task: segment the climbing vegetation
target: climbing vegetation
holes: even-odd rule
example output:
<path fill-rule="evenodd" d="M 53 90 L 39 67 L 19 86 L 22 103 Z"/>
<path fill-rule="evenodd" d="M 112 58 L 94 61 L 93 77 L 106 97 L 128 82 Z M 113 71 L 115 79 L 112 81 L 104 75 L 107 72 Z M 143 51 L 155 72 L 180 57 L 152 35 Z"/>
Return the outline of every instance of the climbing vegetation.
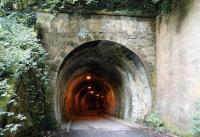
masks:
<path fill-rule="evenodd" d="M 87 39 L 88 35 L 88 30 L 85 28 L 81 28 L 78 34 L 78 36 L 82 39 Z"/>
<path fill-rule="evenodd" d="M 45 60 L 47 55 L 45 51 L 42 47 L 37 37 L 37 33 L 31 24 L 34 24 L 34 19 L 32 14 L 13 13 L 8 16 L 0 18 L 0 119 L 1 123 L 0 127 L 0 135 L 9 136 L 13 136 L 18 134 L 18 136 L 25 136 L 21 133 L 19 133 L 19 128 L 21 132 L 27 128 L 27 127 L 32 129 L 32 131 L 36 131 L 32 134 L 36 134 L 40 126 L 45 114 L 45 96 L 47 81 L 47 74 Z"/>
<path fill-rule="evenodd" d="M 159 112 L 153 112 L 145 119 L 145 123 L 149 126 L 153 127 L 160 131 L 162 131 L 164 129 L 164 125 L 163 121 L 161 121 L 160 117 L 158 113 Z"/>
<path fill-rule="evenodd" d="M 15 1 L 9 0 L 1 0 L 0 3 L 0 14 L 2 14 L 6 11 L 15 10 L 41 10 L 47 12 L 54 12 L 58 11 L 65 12 L 77 12 L 75 13 L 93 11 L 110 12 L 114 12 L 114 13 L 131 15 L 132 14 L 136 15 L 147 14 L 154 14 L 162 12 L 167 12 L 171 11 L 172 7 L 173 3 L 174 5 L 175 0 L 13 0 Z"/>
<path fill-rule="evenodd" d="M 191 129 L 192 134 L 196 137 L 199 137 L 200 135 L 200 101 L 199 99 L 196 103 L 196 114 L 195 112 L 192 116 L 192 131 Z"/>
<path fill-rule="evenodd" d="M 175 5 L 176 0 L 163 0 L 157 3 L 158 4 L 157 7 L 158 5 L 157 13 L 168 13 L 172 10 L 174 3 Z"/>
<path fill-rule="evenodd" d="M 77 13 L 91 11 L 97 11 L 110 12 L 129 15 L 139 15 L 149 13 L 155 16 L 156 12 L 170 11 L 175 0 L 0 0 L 0 122 L 0 135 L 7 136 L 40 136 L 39 132 L 48 120 L 46 111 L 47 95 L 47 66 L 45 62 L 47 55 L 46 51 L 41 46 L 35 26 L 36 22 L 36 11 Z M 155 112 L 146 119 L 147 124 L 160 128 L 164 125 L 159 119 Z M 88 35 L 88 31 L 82 27 L 77 35 L 82 39 L 87 39 Z M 78 45 L 72 41 L 67 42 L 73 46 Z"/>
<path fill-rule="evenodd" d="M 146 118 L 144 122 L 146 125 L 154 128 L 159 132 L 163 132 L 168 133 L 175 136 L 186 137 L 191 137 L 191 134 L 190 134 L 186 132 L 180 131 L 178 128 L 169 126 L 164 124 L 164 123 L 161 119 L 159 114 L 156 110 L 154 111 L 148 116 Z"/>

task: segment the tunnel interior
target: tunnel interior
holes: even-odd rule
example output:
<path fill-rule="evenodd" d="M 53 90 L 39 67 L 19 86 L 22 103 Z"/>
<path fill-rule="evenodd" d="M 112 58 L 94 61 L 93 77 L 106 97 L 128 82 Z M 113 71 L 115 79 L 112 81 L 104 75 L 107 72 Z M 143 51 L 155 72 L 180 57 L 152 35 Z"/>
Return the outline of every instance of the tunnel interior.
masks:
<path fill-rule="evenodd" d="M 65 58 L 59 70 L 57 78 L 57 90 L 55 96 L 55 110 L 57 121 L 61 123 L 65 122 L 69 118 L 79 113 L 86 111 L 92 111 L 97 110 L 109 115 L 124 119 L 136 121 L 141 120 L 151 111 L 152 104 L 151 89 L 147 73 L 143 64 L 139 57 L 133 52 L 124 46 L 120 44 L 110 41 L 93 41 L 83 44 L 76 48 L 69 54 Z"/>

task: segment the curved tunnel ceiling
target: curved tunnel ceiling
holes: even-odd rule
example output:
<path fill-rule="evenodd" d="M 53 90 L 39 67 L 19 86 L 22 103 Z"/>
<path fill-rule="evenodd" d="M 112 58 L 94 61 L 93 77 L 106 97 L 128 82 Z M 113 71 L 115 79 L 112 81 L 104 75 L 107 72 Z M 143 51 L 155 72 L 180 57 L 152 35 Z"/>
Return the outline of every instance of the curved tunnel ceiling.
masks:
<path fill-rule="evenodd" d="M 141 119 L 151 110 L 151 89 L 147 75 L 143 65 L 138 56 L 124 46 L 114 42 L 108 41 L 93 41 L 84 44 L 73 50 L 64 60 L 59 70 L 57 80 L 56 109 L 56 116 L 58 121 L 62 122 L 63 119 L 74 114 L 81 110 L 84 105 L 80 106 L 81 102 L 82 98 L 87 94 L 91 93 L 88 87 L 92 86 L 93 89 L 96 93 L 101 94 L 104 99 L 105 113 L 110 114 L 114 116 L 126 119 L 132 119 L 136 120 Z M 90 77 L 89 79 L 86 77 Z M 84 103 L 83 99 L 82 103 Z"/>

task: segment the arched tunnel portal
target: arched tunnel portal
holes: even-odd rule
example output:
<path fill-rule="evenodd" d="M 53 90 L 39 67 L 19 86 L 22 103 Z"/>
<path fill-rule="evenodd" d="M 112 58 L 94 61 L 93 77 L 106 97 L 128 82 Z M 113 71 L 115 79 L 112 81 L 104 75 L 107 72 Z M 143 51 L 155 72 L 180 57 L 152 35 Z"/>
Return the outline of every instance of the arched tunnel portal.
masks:
<path fill-rule="evenodd" d="M 135 121 L 144 119 L 144 118 L 151 110 L 152 105 L 151 88 L 146 71 L 142 62 L 138 56 L 133 52 L 124 46 L 120 44 L 110 41 L 103 41 L 99 40 L 85 43 L 74 49 L 71 53 L 67 55 L 60 67 L 57 78 L 56 106 L 55 108 L 57 121 L 62 124 L 67 119 L 76 114 L 84 111 L 93 110 L 100 110 L 106 114 L 120 118 Z"/>

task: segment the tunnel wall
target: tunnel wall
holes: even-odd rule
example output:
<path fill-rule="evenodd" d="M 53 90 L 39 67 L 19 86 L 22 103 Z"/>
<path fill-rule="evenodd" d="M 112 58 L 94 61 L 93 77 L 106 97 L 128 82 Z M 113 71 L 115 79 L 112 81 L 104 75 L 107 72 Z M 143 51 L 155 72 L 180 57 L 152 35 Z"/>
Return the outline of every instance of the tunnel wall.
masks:
<path fill-rule="evenodd" d="M 200 36 L 199 38 L 200 30 L 199 26 L 200 22 L 200 7 L 199 0 L 185 0 L 177 3 L 174 8 L 172 12 L 168 15 L 160 15 L 157 19 L 157 58 L 157 107 L 161 115 L 163 120 L 170 126 L 174 126 L 178 127 L 187 131 L 191 128 L 191 120 L 196 111 L 195 104 L 200 97 Z"/>
<path fill-rule="evenodd" d="M 119 43 L 125 46 L 136 54 L 141 60 L 147 72 L 150 82 L 153 94 L 155 91 L 155 33 L 156 23 L 155 19 L 149 18 L 130 17 L 122 16 L 98 15 L 71 15 L 62 13 L 56 14 L 58 15 L 47 13 L 39 13 L 37 17 L 37 21 L 41 29 L 42 40 L 44 47 L 47 51 L 49 53 L 47 62 L 49 66 L 49 77 L 50 81 L 49 86 L 49 106 L 52 112 L 54 111 L 54 97 L 56 90 L 56 80 L 58 71 L 61 64 L 65 57 L 75 48 L 83 43 L 95 40 L 107 40 Z M 80 37 L 85 31 L 87 36 L 86 38 Z"/>
<path fill-rule="evenodd" d="M 103 90 L 105 98 L 109 97 L 109 100 L 106 100 L 106 106 L 104 112 L 113 116 L 127 120 L 138 121 L 143 120 L 146 115 L 151 111 L 152 106 L 152 102 L 151 89 L 148 77 L 143 65 L 141 61 L 138 56 L 124 46 L 114 42 L 113 41 L 102 41 L 93 41 L 85 43 L 74 50 L 66 57 L 62 64 L 60 68 L 59 73 L 57 80 L 57 101 L 58 99 L 57 108 L 57 118 L 62 121 L 68 117 L 70 117 L 76 113 L 73 101 L 75 95 L 79 91 L 77 87 L 81 87 L 79 83 L 84 82 L 84 84 L 82 84 L 82 88 L 88 88 L 87 83 L 86 76 L 90 75 L 94 79 L 89 81 L 98 80 L 101 85 L 97 90 Z M 90 83 L 89 85 L 96 89 Z M 108 92 L 110 95 L 106 96 Z M 66 111 L 63 111 L 64 108 Z M 66 109 L 66 105 L 68 108 Z"/>

